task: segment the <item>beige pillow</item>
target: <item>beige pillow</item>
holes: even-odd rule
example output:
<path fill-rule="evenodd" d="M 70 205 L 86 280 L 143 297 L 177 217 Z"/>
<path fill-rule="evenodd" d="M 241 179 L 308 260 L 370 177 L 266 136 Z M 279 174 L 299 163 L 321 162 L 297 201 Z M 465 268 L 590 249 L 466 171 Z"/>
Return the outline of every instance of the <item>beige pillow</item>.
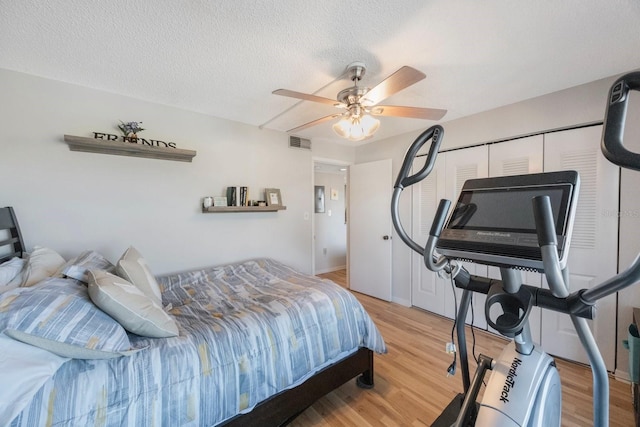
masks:
<path fill-rule="evenodd" d="M 138 335 L 156 338 L 178 336 L 178 328 L 172 317 L 163 310 L 161 306 L 148 297 L 137 287 L 122 278 L 102 270 L 89 270 L 88 275 L 89 280 L 88 287 L 89 295 L 94 304 L 115 319 L 126 330 Z"/>
<path fill-rule="evenodd" d="M 134 247 L 129 247 L 121 257 L 116 266 L 116 273 L 121 277 L 127 280 L 141 290 L 146 295 L 159 305 L 162 306 L 162 300 L 160 288 L 154 276 L 148 267 L 146 262 L 139 252 Z"/>
<path fill-rule="evenodd" d="M 53 276 L 61 266 L 65 265 L 65 259 L 52 249 L 36 246 L 35 246 L 33 251 L 29 256 L 24 271 L 23 280 L 21 284 L 22 287 L 28 287 L 37 283 L 46 278 Z"/>

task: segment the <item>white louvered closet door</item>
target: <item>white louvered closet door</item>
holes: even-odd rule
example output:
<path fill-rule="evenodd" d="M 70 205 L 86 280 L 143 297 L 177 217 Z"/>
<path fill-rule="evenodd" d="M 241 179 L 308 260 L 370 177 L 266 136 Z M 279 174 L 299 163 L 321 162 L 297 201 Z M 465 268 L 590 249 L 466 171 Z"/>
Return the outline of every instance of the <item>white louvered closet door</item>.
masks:
<path fill-rule="evenodd" d="M 457 200 L 464 183 L 467 179 L 484 178 L 488 177 L 488 147 L 485 145 L 447 152 L 446 160 L 445 179 L 446 188 L 444 197 L 452 201 L 452 209 Z M 484 307 L 486 296 L 474 293 L 473 297 L 474 315 L 473 325 L 486 330 L 487 324 L 484 315 Z M 445 313 L 447 317 L 453 318 L 455 313 L 455 302 L 450 281 L 437 278 L 442 287 L 447 289 L 445 296 Z M 487 266 L 471 263 L 461 263 L 472 275 L 487 276 Z M 457 301 L 460 302 L 461 291 L 456 288 Z M 471 324 L 471 311 L 466 319 L 467 323 Z"/>
<path fill-rule="evenodd" d="M 489 145 L 489 176 L 494 177 L 538 173 L 543 172 L 544 139 L 542 135 L 536 135 L 530 137 Z M 529 322 L 532 336 L 535 344 L 541 344 L 541 310 L 537 307 L 533 307 L 529 316 Z M 539 287 L 542 286 L 542 274 L 534 272 L 522 272 L 523 282 L 528 285 Z M 495 267 L 488 267 L 488 277 L 501 280 L 499 268 Z M 490 327 L 491 332 L 499 333 Z"/>
<path fill-rule="evenodd" d="M 570 292 L 583 288 L 590 288 L 616 274 L 617 256 L 617 243 L 619 179 L 619 168 L 607 161 L 602 154 L 600 148 L 602 126 L 589 127 L 545 134 L 544 147 L 544 171 L 575 170 L 580 174 L 581 185 L 568 262 L 570 277 Z M 580 343 L 569 316 L 545 310 L 542 319 L 542 345 L 548 353 L 585 363 L 589 363 L 587 357 Z M 608 370 L 613 370 L 615 366 L 616 306 L 615 294 L 599 301 L 597 305 L 597 317 L 590 324 Z"/>
<path fill-rule="evenodd" d="M 440 153 L 437 158 L 436 164 L 427 178 L 411 187 L 412 191 L 412 228 L 411 233 L 412 239 L 422 247 L 426 244 L 437 207 L 440 199 L 444 197 L 445 187 L 445 160 L 447 153 Z M 442 283 L 436 280 L 437 274 L 430 271 L 426 268 L 422 256 L 412 251 L 412 305 L 440 315 L 444 315 L 445 300 L 444 296 L 446 292 L 451 292 Z M 414 162 L 413 174 L 417 172 L 424 166 L 426 157 L 418 157 Z"/>

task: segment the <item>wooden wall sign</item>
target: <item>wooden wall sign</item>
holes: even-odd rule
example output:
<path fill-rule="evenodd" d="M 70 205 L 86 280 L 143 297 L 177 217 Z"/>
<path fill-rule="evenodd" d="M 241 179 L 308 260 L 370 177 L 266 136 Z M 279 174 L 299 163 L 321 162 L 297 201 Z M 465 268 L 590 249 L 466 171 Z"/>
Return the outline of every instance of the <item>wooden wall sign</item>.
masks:
<path fill-rule="evenodd" d="M 94 132 L 94 138 L 83 137 L 68 135 L 64 135 L 64 140 L 68 143 L 70 151 L 77 151 L 147 158 L 189 162 L 195 157 L 196 151 L 177 148 L 175 143 L 157 140 L 129 137 L 97 132 Z"/>
<path fill-rule="evenodd" d="M 150 146 L 164 147 L 171 148 L 177 148 L 176 143 L 172 142 L 166 142 L 158 140 L 141 138 L 139 137 L 119 136 L 114 134 L 102 133 L 93 131 L 94 139 L 100 139 L 110 141 L 117 141 L 121 140 L 122 142 L 138 144 Z"/>

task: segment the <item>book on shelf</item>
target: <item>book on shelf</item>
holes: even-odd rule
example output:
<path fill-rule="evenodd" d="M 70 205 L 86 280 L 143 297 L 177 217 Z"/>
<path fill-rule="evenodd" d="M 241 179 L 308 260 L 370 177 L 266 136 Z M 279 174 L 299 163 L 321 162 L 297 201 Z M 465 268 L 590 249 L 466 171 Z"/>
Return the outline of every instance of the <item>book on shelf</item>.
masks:
<path fill-rule="evenodd" d="M 226 197 L 228 206 L 248 206 L 248 191 L 249 193 L 248 187 L 244 186 L 236 186 L 234 187 L 227 187 Z"/>
<path fill-rule="evenodd" d="M 236 187 L 227 187 L 227 194 L 226 194 L 228 206 L 236 206 Z"/>
<path fill-rule="evenodd" d="M 241 187 L 240 188 L 240 206 L 247 206 L 248 196 L 248 187 L 244 186 L 243 186 Z"/>

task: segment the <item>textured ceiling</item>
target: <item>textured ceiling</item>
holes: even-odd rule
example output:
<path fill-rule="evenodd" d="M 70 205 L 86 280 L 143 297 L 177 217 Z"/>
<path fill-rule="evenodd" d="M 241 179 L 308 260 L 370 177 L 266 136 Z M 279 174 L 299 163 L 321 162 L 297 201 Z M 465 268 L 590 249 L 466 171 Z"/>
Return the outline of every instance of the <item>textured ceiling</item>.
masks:
<path fill-rule="evenodd" d="M 384 104 L 448 109 L 445 121 L 640 68 L 640 0 L 511 0 L 377 0 L 350 2 L 335 0 L 302 1 L 190 0 L 0 0 L 0 67 L 152 101 L 258 126 L 283 131 L 337 111 L 330 106 L 271 95 L 272 90 L 283 88 L 333 98 L 352 83 L 342 75 L 350 62 L 363 61 L 368 66 L 363 85 L 372 87 L 405 64 L 425 72 L 428 78 L 385 100 Z M 432 122 L 415 119 L 383 117 L 375 140 L 428 127 Z M 301 132 L 297 135 L 319 141 L 324 139 L 339 140 L 328 122 Z"/>

